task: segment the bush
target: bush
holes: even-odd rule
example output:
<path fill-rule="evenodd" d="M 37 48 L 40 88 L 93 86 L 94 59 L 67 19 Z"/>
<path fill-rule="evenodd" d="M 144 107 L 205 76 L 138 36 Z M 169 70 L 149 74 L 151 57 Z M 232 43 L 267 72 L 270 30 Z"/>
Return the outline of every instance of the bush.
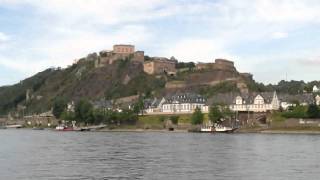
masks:
<path fill-rule="evenodd" d="M 307 114 L 309 118 L 318 118 L 320 114 L 318 106 L 314 104 L 312 104 L 308 106 Z"/>
<path fill-rule="evenodd" d="M 60 118 L 64 120 L 68 120 L 71 121 L 75 120 L 75 113 L 73 112 L 64 111 L 61 115 Z"/>
<path fill-rule="evenodd" d="M 203 122 L 204 116 L 200 109 L 200 108 L 197 107 L 192 115 L 191 119 L 191 123 L 195 125 L 200 124 L 204 123 Z"/>
<path fill-rule="evenodd" d="M 221 120 L 223 117 L 223 115 L 218 106 L 211 106 L 209 110 L 209 115 L 208 113 L 209 118 L 212 123 L 217 123 L 221 122 Z"/>
<path fill-rule="evenodd" d="M 302 106 L 295 106 L 297 107 L 293 107 L 292 111 L 284 112 L 282 114 L 283 117 L 288 118 L 305 118 L 309 116 L 307 116 L 306 107 Z"/>
<path fill-rule="evenodd" d="M 160 122 L 164 122 L 165 118 L 164 116 L 160 116 L 158 117 Z"/>
<path fill-rule="evenodd" d="M 179 116 L 170 116 L 170 119 L 173 124 L 178 124 L 178 122 Z"/>

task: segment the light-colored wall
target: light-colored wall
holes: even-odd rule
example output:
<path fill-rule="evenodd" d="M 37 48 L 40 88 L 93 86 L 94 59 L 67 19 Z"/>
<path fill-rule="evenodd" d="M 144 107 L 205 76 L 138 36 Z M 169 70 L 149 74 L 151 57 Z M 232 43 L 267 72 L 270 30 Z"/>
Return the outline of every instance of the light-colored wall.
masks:
<path fill-rule="evenodd" d="M 144 63 L 144 71 L 149 74 L 160 74 L 164 72 L 165 70 L 168 73 L 174 73 L 176 72 L 175 63 L 173 62 L 162 60 L 155 60 L 148 62 Z"/>
<path fill-rule="evenodd" d="M 146 72 L 148 74 L 154 74 L 154 62 L 150 62 L 152 61 L 144 63 L 144 72 Z"/>
<path fill-rule="evenodd" d="M 135 51 L 135 47 L 132 45 L 114 45 L 113 48 L 113 53 L 120 54 L 133 54 Z"/>
<path fill-rule="evenodd" d="M 161 110 L 161 112 L 170 113 L 180 112 L 183 113 L 193 113 L 196 108 L 198 107 L 202 110 L 206 110 L 206 108 L 204 104 L 192 103 L 182 103 L 180 104 L 163 104 Z"/>

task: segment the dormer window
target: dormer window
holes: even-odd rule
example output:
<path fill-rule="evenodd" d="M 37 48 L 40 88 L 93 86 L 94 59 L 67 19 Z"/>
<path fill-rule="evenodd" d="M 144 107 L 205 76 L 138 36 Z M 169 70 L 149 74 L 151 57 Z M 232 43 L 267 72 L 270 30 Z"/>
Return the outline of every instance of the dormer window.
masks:
<path fill-rule="evenodd" d="M 243 100 L 241 96 L 237 96 L 236 99 L 236 104 L 239 105 L 243 104 Z"/>

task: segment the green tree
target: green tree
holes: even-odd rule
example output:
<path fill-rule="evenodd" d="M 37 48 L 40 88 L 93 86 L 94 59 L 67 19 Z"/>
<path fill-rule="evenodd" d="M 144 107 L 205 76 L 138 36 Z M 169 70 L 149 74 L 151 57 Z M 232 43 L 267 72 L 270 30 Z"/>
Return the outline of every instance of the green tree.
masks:
<path fill-rule="evenodd" d="M 173 124 L 178 124 L 178 122 L 179 116 L 170 116 L 170 119 Z"/>
<path fill-rule="evenodd" d="M 138 102 L 136 102 L 133 106 L 133 112 L 137 114 L 138 116 L 139 114 L 143 115 L 144 106 L 144 102 L 143 98 L 139 98 Z"/>
<path fill-rule="evenodd" d="M 192 115 L 191 119 L 191 123 L 195 125 L 198 124 L 202 124 L 203 122 L 204 116 L 200 109 L 200 108 L 197 107 Z"/>
<path fill-rule="evenodd" d="M 93 115 L 93 108 L 92 104 L 89 101 L 82 99 L 76 104 L 75 109 L 75 118 L 81 122 L 89 123 L 93 123 L 94 120 Z"/>
<path fill-rule="evenodd" d="M 60 118 L 62 114 L 65 110 L 67 107 L 67 102 L 65 98 L 61 97 L 58 97 L 54 99 L 53 106 L 53 110 L 52 112 L 54 116 L 58 119 L 60 119 Z"/>
<path fill-rule="evenodd" d="M 99 109 L 95 109 L 91 112 L 93 112 L 93 123 L 96 124 L 100 124 L 105 121 L 105 114 L 103 110 Z"/>
<path fill-rule="evenodd" d="M 318 106 L 314 104 L 311 104 L 308 106 L 307 115 L 309 118 L 315 118 L 319 117 L 319 110 Z"/>
<path fill-rule="evenodd" d="M 208 113 L 209 118 L 212 123 L 220 123 L 222 118 L 223 118 L 223 115 L 218 106 L 214 105 L 216 106 L 211 106 L 209 110 L 209 115 Z"/>
<path fill-rule="evenodd" d="M 75 113 L 74 112 L 70 112 L 66 110 L 61 114 L 60 118 L 64 120 L 69 120 L 70 121 L 75 120 Z"/>
<path fill-rule="evenodd" d="M 228 106 L 223 106 L 221 111 L 223 118 L 231 118 L 234 114 L 230 109 Z"/>
<path fill-rule="evenodd" d="M 134 111 L 126 109 L 121 112 L 116 113 L 118 114 L 117 118 L 119 118 L 116 120 L 122 124 L 128 124 L 132 125 L 136 123 L 138 119 L 138 116 Z"/>
<path fill-rule="evenodd" d="M 289 111 L 285 112 L 282 113 L 282 116 L 286 118 L 306 118 L 308 116 L 307 113 L 307 108 L 308 107 L 299 105 L 297 106 L 293 106 L 290 108 L 289 106 Z"/>

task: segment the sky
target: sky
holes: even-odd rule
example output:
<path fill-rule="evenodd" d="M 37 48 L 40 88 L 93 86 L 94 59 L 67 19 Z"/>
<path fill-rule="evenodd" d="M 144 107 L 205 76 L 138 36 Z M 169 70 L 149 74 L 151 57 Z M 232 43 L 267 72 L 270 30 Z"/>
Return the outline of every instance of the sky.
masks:
<path fill-rule="evenodd" d="M 154 56 L 174 57 L 181 61 L 212 62 L 217 58 L 224 58 L 234 61 L 237 68 L 240 72 L 249 72 L 253 74 L 256 81 L 266 83 L 276 83 L 282 79 L 311 81 L 320 79 L 320 0 L 314 0 L 120 0 L 0 0 L 0 86 L 13 84 L 47 68 L 54 67 L 66 67 L 87 54 L 104 50 L 112 49 L 112 44 L 134 44 L 137 50 L 143 50 L 147 55 Z"/>

